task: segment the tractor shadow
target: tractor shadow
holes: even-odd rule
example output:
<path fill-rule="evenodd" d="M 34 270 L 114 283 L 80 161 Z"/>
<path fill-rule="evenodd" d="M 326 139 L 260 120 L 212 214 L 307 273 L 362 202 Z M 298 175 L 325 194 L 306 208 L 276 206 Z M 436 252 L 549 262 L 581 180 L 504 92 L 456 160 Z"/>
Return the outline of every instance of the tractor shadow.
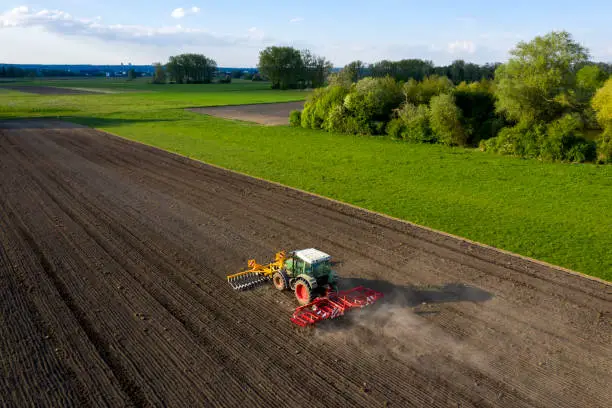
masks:
<path fill-rule="evenodd" d="M 492 294 L 479 288 L 458 283 L 452 283 L 441 285 L 415 286 L 409 285 L 397 285 L 389 281 L 355 278 L 344 278 L 339 281 L 339 290 L 345 290 L 358 286 L 362 286 L 383 293 L 384 297 L 376 303 L 411 308 L 424 304 L 450 303 L 453 302 L 484 302 L 493 298 Z"/>
<path fill-rule="evenodd" d="M 366 319 L 385 320 L 384 316 L 390 311 L 396 311 L 404 309 L 409 313 L 423 317 L 440 313 L 439 305 L 447 303 L 470 302 L 482 303 L 492 299 L 492 294 L 479 288 L 459 283 L 450 283 L 442 285 L 415 286 L 411 285 L 398 285 L 388 281 L 356 278 L 343 278 L 338 281 L 339 290 L 345 290 L 359 286 L 375 290 L 382 293 L 383 297 L 375 303 L 360 310 L 348 311 L 346 315 L 341 318 L 321 322 L 316 326 L 325 331 L 332 332 L 350 329 L 361 320 Z"/>

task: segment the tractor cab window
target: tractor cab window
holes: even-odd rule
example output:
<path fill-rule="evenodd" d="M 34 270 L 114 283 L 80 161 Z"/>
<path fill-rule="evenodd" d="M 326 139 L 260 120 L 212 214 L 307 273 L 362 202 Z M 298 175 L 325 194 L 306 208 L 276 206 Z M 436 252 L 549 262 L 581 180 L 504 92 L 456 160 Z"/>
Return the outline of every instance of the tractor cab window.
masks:
<path fill-rule="evenodd" d="M 295 259 L 294 257 L 294 270 L 299 273 L 303 273 L 302 272 L 304 269 L 304 261 L 296 257 Z"/>

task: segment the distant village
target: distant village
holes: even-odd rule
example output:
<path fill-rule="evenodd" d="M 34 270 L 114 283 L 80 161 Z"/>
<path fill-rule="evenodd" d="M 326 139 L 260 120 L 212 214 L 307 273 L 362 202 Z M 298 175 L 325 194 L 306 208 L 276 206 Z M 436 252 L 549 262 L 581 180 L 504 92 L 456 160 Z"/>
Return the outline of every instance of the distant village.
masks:
<path fill-rule="evenodd" d="M 117 78 L 128 77 L 130 70 L 134 71 L 135 76 L 140 77 L 153 76 L 155 69 L 153 65 L 132 65 L 132 63 L 115 65 L 72 65 L 68 64 L 62 65 L 30 64 L 0 64 L 0 78 L 53 77 L 98 77 Z M 257 68 L 242 68 L 220 67 L 217 72 L 217 76 L 231 75 L 237 71 L 243 74 L 253 74 L 257 72 Z"/>

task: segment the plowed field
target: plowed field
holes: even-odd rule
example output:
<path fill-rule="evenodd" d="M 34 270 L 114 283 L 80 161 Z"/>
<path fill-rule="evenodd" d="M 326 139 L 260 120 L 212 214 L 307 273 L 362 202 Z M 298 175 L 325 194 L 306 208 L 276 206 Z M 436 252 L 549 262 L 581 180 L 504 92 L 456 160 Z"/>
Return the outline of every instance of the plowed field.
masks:
<path fill-rule="evenodd" d="M 282 103 L 251 104 L 243 105 L 218 106 L 199 108 L 190 108 L 187 110 L 197 113 L 215 116 L 230 119 L 246 121 L 258 123 L 265 125 L 288 125 L 291 111 L 296 110 L 302 110 L 304 107 L 304 102 L 286 102 Z"/>
<path fill-rule="evenodd" d="M 91 90 L 76 89 L 56 87 L 44 86 L 1 86 L 4 88 L 21 92 L 37 94 L 42 95 L 72 95 L 93 94 L 98 92 Z"/>
<path fill-rule="evenodd" d="M 185 406 L 345 407 L 350 406 L 441 407 L 608 407 L 612 398 L 612 291 L 611 286 L 300 192 L 239 175 L 86 128 L 53 121 L 14 121 L 0 123 L 0 401 L 2 406 Z M 265 260 L 280 248 L 295 249 L 314 246 L 333 255 L 344 288 L 362 284 L 386 293 L 383 302 L 312 329 L 295 328 L 288 319 L 296 303 L 290 293 L 277 293 L 270 285 L 248 292 L 233 292 L 224 276 L 242 268 L 250 257 Z"/>

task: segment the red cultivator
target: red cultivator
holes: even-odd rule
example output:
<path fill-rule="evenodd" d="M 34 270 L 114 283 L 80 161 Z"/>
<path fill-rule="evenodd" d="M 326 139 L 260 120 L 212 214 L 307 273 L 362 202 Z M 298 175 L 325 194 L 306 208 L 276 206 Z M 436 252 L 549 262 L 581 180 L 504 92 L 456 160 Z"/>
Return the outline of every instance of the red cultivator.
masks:
<path fill-rule="evenodd" d="M 382 297 L 382 293 L 360 286 L 349 290 L 332 293 L 327 296 L 317 298 L 309 304 L 298 307 L 291 318 L 292 322 L 303 327 L 314 324 L 322 320 L 335 318 L 343 315 L 348 310 L 354 308 L 361 308 L 370 305 Z"/>

